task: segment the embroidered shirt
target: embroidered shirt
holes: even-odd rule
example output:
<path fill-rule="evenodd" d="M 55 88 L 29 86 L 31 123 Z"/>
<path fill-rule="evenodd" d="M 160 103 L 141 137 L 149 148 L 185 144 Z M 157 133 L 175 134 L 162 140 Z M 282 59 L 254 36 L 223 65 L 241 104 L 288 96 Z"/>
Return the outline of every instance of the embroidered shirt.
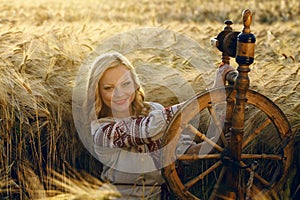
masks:
<path fill-rule="evenodd" d="M 95 152 L 103 165 L 103 170 L 101 174 L 102 179 L 116 185 L 123 197 L 127 199 L 141 199 L 144 197 L 153 197 L 153 199 L 159 199 L 160 187 L 153 188 L 152 186 L 164 184 L 164 180 L 160 170 L 163 166 L 159 162 L 161 138 L 167 125 L 181 105 L 179 104 L 166 108 L 164 108 L 161 104 L 150 102 L 151 110 L 148 116 L 137 118 L 133 118 L 102 120 L 94 120 L 91 125 L 91 130 L 93 137 Z M 188 135 L 182 135 L 179 140 L 176 152 L 180 154 L 184 153 L 194 140 Z M 149 187 L 139 186 L 139 185 L 153 185 Z M 136 185 L 135 190 L 131 185 Z"/>
<path fill-rule="evenodd" d="M 149 115 L 145 117 L 118 119 L 114 119 L 114 121 L 110 121 L 106 122 L 102 120 L 93 122 L 92 125 L 92 132 L 95 144 L 103 147 L 114 148 L 124 148 L 137 147 L 139 152 L 149 152 L 154 151 L 158 149 L 161 142 L 161 138 L 164 130 L 177 110 L 180 108 L 180 104 L 175 105 L 167 108 L 163 108 L 161 104 L 155 103 L 150 103 L 152 110 Z M 140 145 L 146 145 L 147 148 L 141 148 Z"/>

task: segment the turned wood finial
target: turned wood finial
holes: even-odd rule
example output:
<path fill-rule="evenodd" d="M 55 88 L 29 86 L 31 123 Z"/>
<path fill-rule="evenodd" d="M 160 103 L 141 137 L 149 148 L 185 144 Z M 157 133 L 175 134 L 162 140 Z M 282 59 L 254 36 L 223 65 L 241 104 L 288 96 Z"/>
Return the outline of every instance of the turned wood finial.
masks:
<path fill-rule="evenodd" d="M 224 31 L 232 31 L 232 29 L 231 25 L 233 25 L 233 22 L 230 20 L 225 20 L 224 23 L 226 26 L 224 27 Z"/>
<path fill-rule="evenodd" d="M 243 26 L 244 24 L 243 32 L 239 34 L 237 38 L 237 42 L 236 61 L 240 66 L 243 65 L 249 65 L 253 63 L 254 59 L 254 53 L 255 43 L 256 39 L 254 34 L 252 34 L 250 29 L 250 25 L 252 21 L 252 14 L 250 10 L 249 9 L 245 9 L 242 14 Z"/>
<path fill-rule="evenodd" d="M 243 20 L 244 30 L 243 28 L 243 33 L 249 33 L 251 32 L 250 27 L 252 20 L 252 14 L 250 10 L 249 9 L 245 9 L 247 10 L 244 10 L 242 14 Z"/>

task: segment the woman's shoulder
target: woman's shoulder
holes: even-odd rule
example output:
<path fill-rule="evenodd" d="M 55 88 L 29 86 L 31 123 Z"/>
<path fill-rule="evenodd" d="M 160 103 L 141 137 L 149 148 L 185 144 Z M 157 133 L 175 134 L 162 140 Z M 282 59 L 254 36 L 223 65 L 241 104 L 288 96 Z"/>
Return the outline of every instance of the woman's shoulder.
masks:
<path fill-rule="evenodd" d="M 103 118 L 99 119 L 96 119 L 92 121 L 91 122 L 91 129 L 93 133 L 100 128 L 109 124 L 113 124 L 115 121 L 114 119 L 110 118 Z"/>
<path fill-rule="evenodd" d="M 147 102 L 150 106 L 151 110 L 163 110 L 164 108 L 165 107 L 161 104 L 156 102 Z"/>

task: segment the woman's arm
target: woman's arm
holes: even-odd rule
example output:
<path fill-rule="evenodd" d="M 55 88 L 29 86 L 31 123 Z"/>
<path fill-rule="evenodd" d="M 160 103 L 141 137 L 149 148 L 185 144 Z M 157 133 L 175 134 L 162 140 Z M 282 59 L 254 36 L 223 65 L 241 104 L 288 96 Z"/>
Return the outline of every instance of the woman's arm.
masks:
<path fill-rule="evenodd" d="M 234 68 L 228 64 L 224 64 L 224 63 L 217 69 L 216 74 L 216 75 L 212 89 L 213 88 L 220 87 L 224 87 L 225 85 L 226 77 L 228 73 L 232 71 L 236 71 L 235 68 Z"/>
<path fill-rule="evenodd" d="M 92 123 L 92 129 L 93 139 L 95 144 L 100 146 L 114 148 L 123 148 L 141 145 L 150 143 L 157 140 L 162 137 L 166 124 L 168 124 L 175 113 L 180 107 L 180 104 L 160 110 L 155 110 L 150 112 L 148 116 L 144 117 L 134 118 L 122 120 L 116 120 L 113 122 L 106 122 L 96 121 Z"/>

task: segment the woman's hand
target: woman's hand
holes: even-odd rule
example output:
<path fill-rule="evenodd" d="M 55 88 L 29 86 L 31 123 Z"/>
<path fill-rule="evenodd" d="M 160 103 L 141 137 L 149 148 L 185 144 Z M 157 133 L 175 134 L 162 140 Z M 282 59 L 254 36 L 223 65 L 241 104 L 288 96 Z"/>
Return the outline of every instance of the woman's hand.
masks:
<path fill-rule="evenodd" d="M 186 151 L 185 154 L 198 155 L 202 155 L 212 153 L 216 153 L 217 151 L 213 146 L 217 144 L 218 146 L 218 142 L 216 138 L 214 137 L 210 137 L 212 138 L 207 138 L 211 141 L 210 144 L 208 142 L 204 141 L 201 142 L 196 144 L 192 144 Z"/>
<path fill-rule="evenodd" d="M 216 73 L 215 82 L 214 80 L 213 88 L 220 87 L 224 86 L 225 84 L 226 79 L 226 75 L 231 71 L 235 71 L 235 68 L 234 68 L 228 64 L 223 64 L 217 69 Z"/>

